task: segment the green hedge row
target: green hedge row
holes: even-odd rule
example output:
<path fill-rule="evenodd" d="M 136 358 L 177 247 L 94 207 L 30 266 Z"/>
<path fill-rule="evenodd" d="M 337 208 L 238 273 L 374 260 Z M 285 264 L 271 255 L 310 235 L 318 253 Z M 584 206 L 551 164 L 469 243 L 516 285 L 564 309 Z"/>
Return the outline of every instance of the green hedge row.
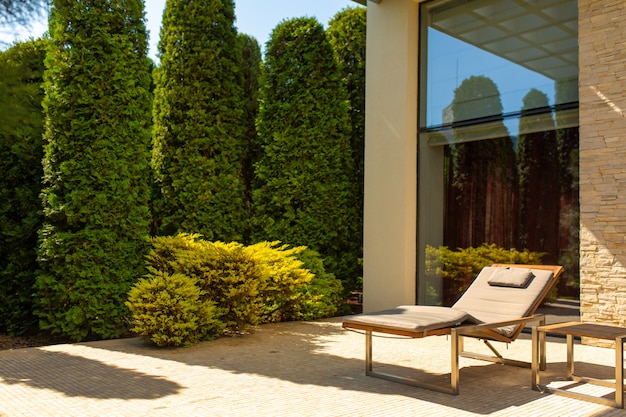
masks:
<path fill-rule="evenodd" d="M 40 201 L 42 169 L 44 117 L 41 106 L 44 63 L 47 41 L 39 39 L 17 44 L 0 53 L 0 72 L 3 78 L 0 84 L 0 173 L 0 258 L 0 331 L 16 334 L 36 327 L 37 320 L 33 313 L 34 304 L 32 289 L 38 272 L 37 255 L 38 232 L 44 219 Z"/>
<path fill-rule="evenodd" d="M 342 12 L 333 24 L 332 37 L 344 52 L 334 54 L 322 25 L 310 18 L 291 19 L 277 26 L 263 63 L 257 41 L 236 32 L 233 0 L 214 2 L 168 1 L 159 43 L 160 64 L 156 70 L 148 57 L 143 1 L 79 4 L 66 0 L 51 1 L 49 38 L 32 43 L 17 44 L 0 54 L 0 65 L 5 76 L 0 89 L 0 133 L 0 166 L 5 167 L 0 195 L 0 332 L 48 331 L 75 340 L 118 337 L 128 330 L 129 312 L 124 303 L 129 288 L 145 274 L 144 256 L 148 251 L 147 236 L 200 232 L 208 239 L 248 243 L 279 240 L 292 246 L 306 245 L 320 254 L 316 259 L 350 290 L 359 287 L 362 219 L 357 170 L 362 148 L 363 59 L 358 59 L 359 76 L 349 82 L 352 47 L 363 53 L 364 36 L 343 35 L 343 31 L 364 35 L 364 12 Z M 302 302 L 280 301 L 273 312 L 268 303 L 267 320 L 321 314 L 329 308 L 315 297 L 335 289 L 335 280 L 321 281 L 317 271 L 311 285 L 300 287 Z M 306 250 L 296 256 L 310 259 Z"/>

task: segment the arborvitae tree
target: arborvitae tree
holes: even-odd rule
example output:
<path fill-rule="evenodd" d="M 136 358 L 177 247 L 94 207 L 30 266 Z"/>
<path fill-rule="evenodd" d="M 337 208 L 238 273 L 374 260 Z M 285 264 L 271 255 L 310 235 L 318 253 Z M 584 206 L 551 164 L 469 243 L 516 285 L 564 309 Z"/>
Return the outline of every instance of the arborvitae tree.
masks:
<path fill-rule="evenodd" d="M 547 96 L 538 90 L 532 89 L 524 96 L 519 127 L 519 134 L 517 144 L 517 164 L 519 171 L 519 196 L 518 200 L 519 220 L 518 247 L 540 252 L 547 252 L 544 261 L 551 263 L 558 263 L 559 199 L 558 157 L 555 127 Z"/>
<path fill-rule="evenodd" d="M 476 137 L 472 130 L 467 130 L 460 127 L 453 130 L 454 144 L 451 153 L 451 180 L 448 185 L 447 210 L 445 228 L 445 245 L 453 248 L 461 247 L 479 246 L 484 243 L 493 243 L 505 247 L 513 247 L 516 223 L 514 201 L 516 180 L 515 156 L 512 142 L 507 129 L 502 120 L 502 106 L 498 89 L 494 82 L 485 76 L 472 76 L 462 82 L 455 92 L 452 108 L 455 126 L 460 122 L 486 118 L 480 130 L 480 137 Z"/>
<path fill-rule="evenodd" d="M 354 205 L 357 209 L 355 220 L 358 226 L 354 238 L 355 242 L 362 248 L 364 181 L 364 153 L 365 131 L 365 69 L 366 47 L 366 7 L 344 9 L 335 15 L 329 23 L 327 35 L 334 51 L 343 80 L 349 95 L 349 115 L 351 123 L 351 137 L 350 141 L 353 159 L 353 172 L 355 177 L 354 181 L 356 188 Z"/>
<path fill-rule="evenodd" d="M 2 78 L 0 85 L 0 101 L 9 112 L 0 112 L 0 215 L 0 332 L 16 334 L 35 327 L 36 319 L 33 313 L 33 287 L 37 273 L 37 233 L 41 225 L 43 216 L 39 196 L 41 188 L 43 146 L 42 137 L 44 124 L 41 103 L 43 92 L 42 86 L 46 45 L 46 40 L 30 40 L 13 46 L 0 54 L 0 71 Z"/>
<path fill-rule="evenodd" d="M 261 148 L 257 138 L 256 125 L 256 119 L 258 115 L 259 108 L 258 95 L 260 74 L 262 62 L 260 47 L 256 39 L 248 35 L 243 34 L 239 34 L 238 37 L 242 45 L 242 66 L 244 101 L 244 115 L 245 137 L 244 142 L 246 146 L 243 163 L 243 176 L 246 193 L 245 203 L 250 217 L 252 214 L 252 195 L 254 176 L 254 163 L 260 158 Z M 243 238 L 244 243 L 250 243 L 250 230 L 246 229 Z"/>
<path fill-rule="evenodd" d="M 40 327 L 76 340 L 94 337 L 108 338 L 120 336 L 127 328 L 129 313 L 124 304 L 131 285 L 144 274 L 144 258 L 147 248 L 148 225 L 150 116 L 151 106 L 149 66 L 143 0 L 91 0 L 78 2 L 71 0 L 54 0 L 50 18 L 51 45 L 46 59 L 44 111 L 46 116 L 43 202 L 46 223 L 41 231 L 40 262 L 43 272 L 37 280 Z"/>
<path fill-rule="evenodd" d="M 232 0 L 195 1 L 169 0 L 165 8 L 159 45 L 160 65 L 155 72 L 155 86 L 153 149 L 153 164 L 157 182 L 161 189 L 163 202 L 157 214 L 160 224 L 158 233 L 164 235 L 180 232 L 201 233 L 206 240 L 241 240 L 247 225 L 248 213 L 245 201 L 245 190 L 242 172 L 245 144 L 245 133 L 241 46 L 234 25 L 234 5 Z"/>
<path fill-rule="evenodd" d="M 264 76 L 260 94 L 261 99 L 258 126 L 259 138 L 263 146 L 263 154 L 256 166 L 257 185 L 254 195 L 255 221 L 254 240 L 278 240 L 291 245 L 305 245 L 325 256 L 327 269 L 345 282 L 352 283 L 356 277 L 358 250 L 354 241 L 356 210 L 354 206 L 354 187 L 352 183 L 351 160 L 347 95 L 331 47 L 319 22 L 313 18 L 295 18 L 281 23 L 274 29 L 267 45 Z"/>

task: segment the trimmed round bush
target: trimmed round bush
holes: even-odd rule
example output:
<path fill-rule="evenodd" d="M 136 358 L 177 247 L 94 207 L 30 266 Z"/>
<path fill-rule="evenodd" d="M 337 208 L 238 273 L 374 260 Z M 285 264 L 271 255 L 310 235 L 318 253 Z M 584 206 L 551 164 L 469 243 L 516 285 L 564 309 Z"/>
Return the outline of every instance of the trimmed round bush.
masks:
<path fill-rule="evenodd" d="M 183 274 L 177 273 L 171 274 L 153 269 L 146 278 L 140 280 L 129 292 L 129 298 L 126 304 L 133 315 L 135 321 L 134 326 L 131 330 L 140 335 L 147 337 L 158 346 L 191 346 L 199 341 L 214 338 L 220 334 L 224 326 L 218 318 L 217 308 L 214 303 L 202 298 L 203 293 L 196 284 L 195 280 Z"/>

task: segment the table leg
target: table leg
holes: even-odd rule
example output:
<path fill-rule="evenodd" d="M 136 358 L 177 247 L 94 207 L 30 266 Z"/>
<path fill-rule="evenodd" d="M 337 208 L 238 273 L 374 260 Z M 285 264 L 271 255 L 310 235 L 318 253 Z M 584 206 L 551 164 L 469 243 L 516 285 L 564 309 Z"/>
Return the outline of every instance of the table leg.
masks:
<path fill-rule="evenodd" d="M 615 372 L 615 381 L 616 385 L 615 400 L 617 407 L 624 408 L 624 361 L 623 363 L 624 355 L 624 340 L 626 337 L 621 337 L 615 338 L 615 351 L 616 355 Z"/>
<path fill-rule="evenodd" d="M 574 374 L 574 365 L 573 342 L 573 335 L 569 334 L 568 333 L 566 337 L 567 343 L 567 377 L 568 379 L 572 379 Z"/>

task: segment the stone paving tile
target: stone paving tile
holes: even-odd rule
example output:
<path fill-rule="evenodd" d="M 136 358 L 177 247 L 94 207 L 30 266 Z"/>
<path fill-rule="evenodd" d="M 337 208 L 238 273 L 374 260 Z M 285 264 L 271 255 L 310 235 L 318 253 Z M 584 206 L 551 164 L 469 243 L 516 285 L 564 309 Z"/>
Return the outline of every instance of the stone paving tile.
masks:
<path fill-rule="evenodd" d="M 264 325 L 243 336 L 223 338 L 189 348 L 159 349 L 139 338 L 60 345 L 0 352 L 0 417 L 43 416 L 298 416 L 542 416 L 625 416 L 624 411 L 563 397 L 538 393 L 530 389 L 530 370 L 465 359 L 461 360 L 460 396 L 452 396 L 364 376 L 364 335 L 341 329 L 340 318 L 325 321 L 285 323 Z M 414 376 L 445 379 L 449 368 L 450 343 L 445 336 L 417 340 L 380 338 L 374 339 L 374 358 L 381 363 L 378 367 L 410 373 Z M 587 346 L 576 346 L 577 370 L 594 372 L 610 379 L 614 357 L 613 350 Z M 548 369 L 541 381 L 562 379 L 565 373 L 565 344 L 563 339 L 550 339 L 548 349 Z M 530 360 L 531 345 L 528 335 L 510 345 L 496 344 L 507 357 Z M 486 350 L 480 342 L 469 339 L 465 347 Z"/>

